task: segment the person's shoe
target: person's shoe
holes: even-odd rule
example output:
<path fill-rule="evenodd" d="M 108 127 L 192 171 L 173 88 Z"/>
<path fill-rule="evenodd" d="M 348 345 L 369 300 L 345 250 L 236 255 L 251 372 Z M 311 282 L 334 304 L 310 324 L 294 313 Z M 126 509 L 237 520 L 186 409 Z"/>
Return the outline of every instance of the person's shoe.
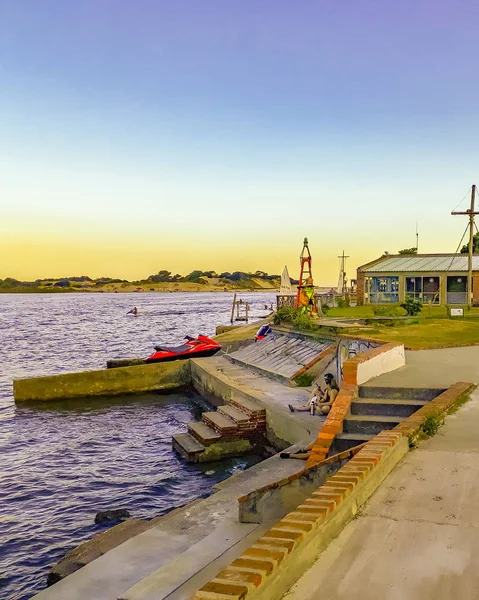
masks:
<path fill-rule="evenodd" d="M 290 404 L 288 406 L 291 412 L 295 412 L 295 411 L 294 407 Z"/>
<path fill-rule="evenodd" d="M 286 452 L 281 452 L 279 456 L 280 456 L 281 459 L 289 459 L 290 457 L 290 453 Z"/>

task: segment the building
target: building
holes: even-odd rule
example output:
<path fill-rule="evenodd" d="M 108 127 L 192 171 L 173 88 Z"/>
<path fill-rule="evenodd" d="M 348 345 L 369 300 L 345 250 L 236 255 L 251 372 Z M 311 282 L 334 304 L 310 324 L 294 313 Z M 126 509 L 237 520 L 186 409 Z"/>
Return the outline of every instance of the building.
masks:
<path fill-rule="evenodd" d="M 467 305 L 468 261 L 468 254 L 420 254 L 418 255 L 385 255 L 371 262 L 359 267 L 357 271 L 357 299 L 358 305 L 374 304 L 387 304 L 404 302 L 407 296 L 411 296 L 420 300 L 425 304 L 430 303 L 436 305 Z M 473 255 L 473 303 L 479 306 L 479 255 Z"/>

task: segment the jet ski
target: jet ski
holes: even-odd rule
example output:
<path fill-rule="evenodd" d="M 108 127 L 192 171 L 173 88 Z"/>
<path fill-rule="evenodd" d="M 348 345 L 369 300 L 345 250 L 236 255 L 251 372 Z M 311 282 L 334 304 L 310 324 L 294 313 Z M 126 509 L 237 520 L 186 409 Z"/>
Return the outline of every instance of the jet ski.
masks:
<path fill-rule="evenodd" d="M 260 341 L 265 338 L 265 336 L 272 332 L 270 325 L 263 325 L 257 332 L 255 336 L 255 342 Z"/>
<path fill-rule="evenodd" d="M 199 335 L 197 339 L 186 335 L 186 341 L 183 345 L 174 347 L 160 346 L 155 346 L 155 353 L 145 359 L 145 363 L 165 362 L 169 361 L 180 360 L 191 358 L 205 357 L 214 355 L 221 349 L 221 345 L 205 336 Z"/>

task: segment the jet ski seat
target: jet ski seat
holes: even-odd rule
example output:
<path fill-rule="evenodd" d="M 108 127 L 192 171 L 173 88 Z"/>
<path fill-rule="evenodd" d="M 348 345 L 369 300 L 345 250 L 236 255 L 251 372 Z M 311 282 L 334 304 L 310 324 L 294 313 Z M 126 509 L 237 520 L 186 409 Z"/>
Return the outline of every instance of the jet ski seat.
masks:
<path fill-rule="evenodd" d="M 180 346 L 174 347 L 158 346 L 154 346 L 154 348 L 157 352 L 162 351 L 171 352 L 175 354 L 179 354 L 191 349 L 193 347 L 190 345 L 185 344 Z"/>

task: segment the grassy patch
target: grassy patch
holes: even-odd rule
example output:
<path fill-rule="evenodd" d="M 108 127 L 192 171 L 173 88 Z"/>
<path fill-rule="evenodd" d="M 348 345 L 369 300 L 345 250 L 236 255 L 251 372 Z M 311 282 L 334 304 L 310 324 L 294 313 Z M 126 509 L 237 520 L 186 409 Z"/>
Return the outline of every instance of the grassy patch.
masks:
<path fill-rule="evenodd" d="M 437 414 L 427 415 L 421 427 L 421 431 L 425 437 L 429 437 L 434 436 L 438 431 L 444 422 L 444 418 L 442 414 L 436 413 Z"/>
<path fill-rule="evenodd" d="M 470 391 L 460 397 L 452 406 L 448 409 L 447 414 L 453 414 L 456 412 L 471 399 Z"/>
<path fill-rule="evenodd" d="M 361 318 L 365 318 L 374 316 L 373 306 L 368 305 L 366 306 L 346 307 L 342 308 L 336 307 L 337 308 L 332 308 L 327 311 L 327 317 L 338 317 Z"/>
<path fill-rule="evenodd" d="M 376 339 L 381 341 L 403 343 L 407 349 L 423 349 L 479 345 L 479 322 L 472 320 L 427 319 L 408 325 L 403 324 L 394 326 L 384 327 L 378 325 L 372 329 L 348 329 L 347 334 L 356 335 L 365 339 Z"/>

